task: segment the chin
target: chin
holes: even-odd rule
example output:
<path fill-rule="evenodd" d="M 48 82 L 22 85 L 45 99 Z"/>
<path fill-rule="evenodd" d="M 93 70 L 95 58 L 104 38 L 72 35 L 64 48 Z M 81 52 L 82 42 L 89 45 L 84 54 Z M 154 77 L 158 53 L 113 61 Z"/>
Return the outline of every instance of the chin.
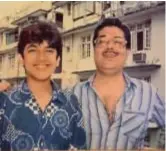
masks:
<path fill-rule="evenodd" d="M 30 79 L 31 79 L 35 81 L 46 81 L 51 80 L 51 76 L 49 75 L 42 75 L 38 74 L 40 75 L 31 75 L 27 76 L 29 80 Z"/>
<path fill-rule="evenodd" d="M 122 72 L 122 69 L 120 68 L 111 67 L 107 68 L 99 69 L 100 72 L 105 74 L 106 75 L 115 75 Z"/>
<path fill-rule="evenodd" d="M 48 81 L 52 79 L 49 77 L 45 78 L 41 77 L 42 78 L 39 77 L 35 79 L 37 80 L 35 81 Z"/>

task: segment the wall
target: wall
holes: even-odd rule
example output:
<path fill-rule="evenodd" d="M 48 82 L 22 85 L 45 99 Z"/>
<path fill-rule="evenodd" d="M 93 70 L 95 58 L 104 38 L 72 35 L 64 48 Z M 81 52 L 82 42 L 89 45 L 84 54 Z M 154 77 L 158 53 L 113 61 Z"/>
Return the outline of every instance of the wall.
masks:
<path fill-rule="evenodd" d="M 165 96 L 165 12 L 164 10 L 154 14 L 152 17 L 152 50 L 155 56 L 159 58 L 160 59 L 161 67 L 161 68 L 153 73 L 151 79 L 152 77 L 152 84 L 154 84 L 158 89 L 160 95 L 164 98 Z"/>

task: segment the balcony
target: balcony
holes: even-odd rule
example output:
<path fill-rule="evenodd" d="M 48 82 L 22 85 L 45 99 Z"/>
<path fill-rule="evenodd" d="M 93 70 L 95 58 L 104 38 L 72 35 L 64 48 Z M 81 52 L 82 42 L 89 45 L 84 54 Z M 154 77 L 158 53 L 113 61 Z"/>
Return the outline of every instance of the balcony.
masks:
<path fill-rule="evenodd" d="M 12 51 L 12 50 L 17 48 L 17 43 L 19 42 L 16 42 L 12 43 L 8 45 L 4 45 L 1 47 L 0 48 L 0 54 L 5 53 L 11 51 Z"/>
<path fill-rule="evenodd" d="M 53 0 L 52 5 L 54 8 L 55 9 L 56 9 L 63 6 L 64 5 L 70 2 L 68 1 L 54 1 Z"/>
<path fill-rule="evenodd" d="M 19 25 L 24 25 L 22 24 L 26 25 L 27 23 L 31 23 L 29 24 L 33 23 L 38 20 L 45 20 L 47 16 L 48 11 L 43 9 L 38 9 L 34 11 L 30 13 L 30 12 L 27 14 L 25 14 L 21 17 L 19 17 L 12 22 L 12 24 Z"/>
<path fill-rule="evenodd" d="M 121 5 L 121 7 L 123 10 L 124 15 L 128 15 L 133 13 L 145 10 L 151 8 L 155 8 L 157 6 L 164 5 L 165 3 L 166 2 L 156 1 L 140 1 L 138 2 L 127 2 L 123 5 Z"/>
<path fill-rule="evenodd" d="M 138 1 L 140 2 L 132 1 L 126 1 L 123 3 L 115 4 L 112 6 L 111 6 L 105 10 L 104 11 L 105 17 L 114 16 L 119 17 L 131 14 L 137 12 L 138 12 L 152 8 L 155 8 L 157 6 L 163 5 L 164 7 L 165 3 L 166 2 L 158 1 Z"/>

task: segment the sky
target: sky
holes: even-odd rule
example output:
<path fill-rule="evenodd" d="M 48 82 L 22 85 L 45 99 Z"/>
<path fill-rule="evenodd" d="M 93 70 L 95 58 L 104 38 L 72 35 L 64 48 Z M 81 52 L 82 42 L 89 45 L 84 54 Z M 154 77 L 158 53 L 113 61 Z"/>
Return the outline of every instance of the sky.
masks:
<path fill-rule="evenodd" d="M 9 15 L 16 12 L 16 10 L 21 8 L 22 6 L 27 4 L 27 2 L 26 1 L 22 2 L 23 1 L 15 2 L 11 1 L 13 2 L 9 1 L 11 2 L 1 1 L 0 2 L 0 19 L 5 16 Z"/>
<path fill-rule="evenodd" d="M 39 2 L 40 1 L 36 2 L 38 1 L 7 1 L 9 2 L 5 1 L 0 1 L 0 19 L 4 18 L 3 17 L 14 13 L 22 8 L 26 7 L 28 5 L 32 5 Z"/>

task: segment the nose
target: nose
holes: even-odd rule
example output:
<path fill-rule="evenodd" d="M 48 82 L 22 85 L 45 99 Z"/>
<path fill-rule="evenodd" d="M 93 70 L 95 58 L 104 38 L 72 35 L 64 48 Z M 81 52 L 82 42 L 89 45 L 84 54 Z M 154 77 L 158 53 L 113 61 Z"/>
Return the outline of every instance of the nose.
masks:
<path fill-rule="evenodd" d="M 38 57 L 36 58 L 40 61 L 46 60 L 47 56 L 46 56 L 45 52 L 38 52 L 36 57 Z"/>
<path fill-rule="evenodd" d="M 114 48 L 114 44 L 113 41 L 109 40 L 111 41 L 108 41 L 107 46 L 107 48 Z"/>

